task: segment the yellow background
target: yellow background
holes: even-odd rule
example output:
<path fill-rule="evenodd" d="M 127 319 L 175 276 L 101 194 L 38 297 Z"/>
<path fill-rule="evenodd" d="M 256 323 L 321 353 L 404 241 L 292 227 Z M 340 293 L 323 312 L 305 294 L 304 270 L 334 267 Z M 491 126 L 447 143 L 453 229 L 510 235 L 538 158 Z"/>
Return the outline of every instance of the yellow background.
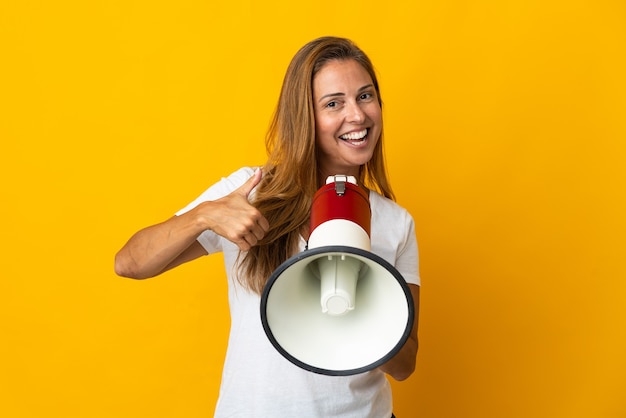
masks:
<path fill-rule="evenodd" d="M 0 149 L 2 265 L 0 287 L 0 417 L 205 417 L 213 415 L 229 323 L 221 256 L 209 257 L 143 283 L 119 278 L 113 272 L 113 255 L 135 230 L 167 218 L 219 178 L 244 165 L 261 164 L 265 157 L 263 139 L 288 61 L 302 44 L 326 33 L 354 38 L 373 58 L 382 84 L 390 172 L 399 200 L 416 219 L 423 277 L 419 359 L 416 373 L 406 382 L 394 383 L 396 415 L 403 418 L 576 417 L 622 418 L 626 416 L 626 184 L 626 4 L 621 0 L 558 0 L 357 2 L 165 1 L 129 0 L 91 1 L 2 1 L 0 8 Z"/>

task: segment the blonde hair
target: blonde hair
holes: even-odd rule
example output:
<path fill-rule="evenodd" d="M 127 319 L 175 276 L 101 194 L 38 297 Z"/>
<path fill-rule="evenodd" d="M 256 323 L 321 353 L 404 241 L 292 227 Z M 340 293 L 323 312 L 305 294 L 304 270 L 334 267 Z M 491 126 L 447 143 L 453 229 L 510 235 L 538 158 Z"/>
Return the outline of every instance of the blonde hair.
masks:
<path fill-rule="evenodd" d="M 382 102 L 377 79 L 372 63 L 362 50 L 346 38 L 322 37 L 308 43 L 297 52 L 287 69 L 276 109 L 266 137 L 268 160 L 263 170 L 264 176 L 256 191 L 253 203 L 268 220 L 270 228 L 263 239 L 246 253 L 239 266 L 239 280 L 244 287 L 261 294 L 266 281 L 277 267 L 298 251 L 298 246 L 302 231 L 308 226 L 312 197 L 323 182 L 318 172 L 312 87 L 314 77 L 327 62 L 335 60 L 355 60 L 370 74 L 381 108 Z M 395 198 L 387 178 L 383 153 L 383 131 L 375 148 L 372 158 L 360 169 L 359 184 L 372 189 L 391 199 Z"/>

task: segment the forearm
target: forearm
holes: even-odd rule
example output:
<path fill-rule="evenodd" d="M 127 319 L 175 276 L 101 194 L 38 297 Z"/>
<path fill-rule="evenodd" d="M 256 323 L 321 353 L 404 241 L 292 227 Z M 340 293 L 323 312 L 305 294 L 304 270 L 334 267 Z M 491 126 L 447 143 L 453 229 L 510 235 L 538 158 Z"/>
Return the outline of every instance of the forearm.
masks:
<path fill-rule="evenodd" d="M 175 216 L 162 223 L 145 228 L 134 234 L 116 255 L 115 260 L 115 271 L 119 276 L 141 279 L 153 277 L 186 260 L 176 261 L 196 242 L 196 238 L 207 228 L 203 223 L 201 218 L 194 215 L 193 211 L 180 216 Z M 195 254 L 191 259 L 202 254 Z"/>
<path fill-rule="evenodd" d="M 399 381 L 407 379 L 415 370 L 418 348 L 418 337 L 417 333 L 419 318 L 419 286 L 415 285 L 409 285 L 413 299 L 415 311 L 413 326 L 409 337 L 407 341 L 400 351 L 391 359 L 380 367 L 380 370 Z"/>
<path fill-rule="evenodd" d="M 152 277 L 181 264 L 207 254 L 205 250 L 196 240 L 203 231 L 210 230 L 234 243 L 243 251 L 247 251 L 263 237 L 269 226 L 264 216 L 248 202 L 248 194 L 261 179 L 261 173 L 259 169 L 249 180 L 229 195 L 213 201 L 204 201 L 180 216 L 175 216 L 162 223 L 146 228 L 136 233 L 116 255 L 115 264 L 115 272 L 121 276 L 140 279 Z"/>
<path fill-rule="evenodd" d="M 418 348 L 418 341 L 411 338 L 409 338 L 401 350 L 389 361 L 380 367 L 380 370 L 394 378 L 396 380 L 401 381 L 406 379 L 415 371 L 416 359 Z"/>

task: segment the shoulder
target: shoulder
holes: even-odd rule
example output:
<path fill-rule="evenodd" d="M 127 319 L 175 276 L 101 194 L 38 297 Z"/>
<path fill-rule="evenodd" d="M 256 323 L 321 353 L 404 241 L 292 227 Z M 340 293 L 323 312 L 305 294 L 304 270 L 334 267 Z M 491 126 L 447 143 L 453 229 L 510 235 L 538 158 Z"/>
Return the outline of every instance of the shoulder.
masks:
<path fill-rule="evenodd" d="M 245 183 L 254 173 L 255 168 L 251 167 L 243 167 L 222 178 L 211 186 L 207 191 L 211 195 L 216 196 L 213 198 L 218 198 L 226 195 L 235 190 Z"/>
<path fill-rule="evenodd" d="M 372 251 L 388 261 L 397 268 L 407 282 L 420 285 L 418 248 L 413 217 L 406 209 L 397 203 L 374 192 L 370 192 L 370 204 L 372 211 L 371 238 Z"/>
<path fill-rule="evenodd" d="M 372 217 L 375 218 L 392 219 L 396 221 L 400 220 L 404 220 L 408 222 L 412 222 L 412 217 L 406 209 L 392 200 L 383 196 L 375 191 L 370 191 L 370 205 L 372 212 Z"/>
<path fill-rule="evenodd" d="M 254 173 L 256 167 L 242 167 L 232 173 L 226 177 L 223 177 L 219 183 L 223 187 L 231 189 L 231 191 L 237 189 L 247 181 Z"/>
<path fill-rule="evenodd" d="M 213 184 L 185 207 L 175 214 L 179 215 L 190 210 L 202 202 L 216 200 L 229 194 L 241 186 L 253 175 L 255 168 L 251 167 L 243 167 L 222 178 L 217 182 Z"/>
<path fill-rule="evenodd" d="M 385 245 L 396 246 L 403 246 L 414 234 L 415 227 L 413 218 L 406 208 L 401 206 L 397 203 L 371 190 L 370 195 L 370 204 L 372 215 L 371 234 L 372 232 L 372 243 L 379 240 Z"/>

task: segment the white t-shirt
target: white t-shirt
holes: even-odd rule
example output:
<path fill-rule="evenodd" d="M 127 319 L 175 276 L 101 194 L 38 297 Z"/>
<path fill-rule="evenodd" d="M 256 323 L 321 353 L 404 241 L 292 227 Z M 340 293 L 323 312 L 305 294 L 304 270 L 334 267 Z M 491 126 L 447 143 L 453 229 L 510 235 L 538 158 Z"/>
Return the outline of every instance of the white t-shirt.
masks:
<path fill-rule="evenodd" d="M 233 274 L 239 250 L 236 245 L 210 231 L 205 231 L 198 238 L 199 243 L 210 253 L 223 252 L 228 282 L 229 302 L 231 318 L 231 326 L 219 397 L 214 417 L 263 418 L 329 418 L 333 417 L 352 418 L 389 418 L 392 413 L 392 399 L 390 386 L 385 374 L 377 370 L 351 376 L 327 376 L 305 371 L 284 358 L 271 344 L 264 332 L 260 316 L 260 296 L 241 287 Z M 408 283 L 420 285 L 418 269 L 418 251 L 413 220 L 407 211 L 392 201 L 374 192 L 370 192 L 370 204 L 372 211 L 371 234 L 372 252 L 394 265 Z M 239 187 L 253 175 L 254 169 L 246 167 L 239 170 L 212 186 L 194 201 L 176 214 L 182 214 L 204 201 L 215 200 L 230 193 Z M 300 251 L 304 250 L 306 243 L 303 238 L 300 243 Z"/>

